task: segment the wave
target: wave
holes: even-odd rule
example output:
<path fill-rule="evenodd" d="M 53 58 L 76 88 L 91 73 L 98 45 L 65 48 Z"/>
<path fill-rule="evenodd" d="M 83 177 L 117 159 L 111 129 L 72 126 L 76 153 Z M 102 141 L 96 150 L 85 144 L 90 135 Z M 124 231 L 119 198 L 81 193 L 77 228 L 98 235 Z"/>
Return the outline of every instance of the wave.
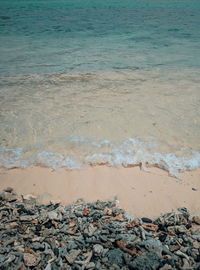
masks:
<path fill-rule="evenodd" d="M 189 171 L 194 170 L 200 167 L 200 151 L 188 151 L 186 156 L 181 156 L 174 153 L 162 153 L 153 151 L 159 146 L 155 139 L 156 138 L 151 138 L 151 142 L 143 141 L 139 138 L 130 138 L 117 144 L 113 143 L 107 140 L 98 141 L 87 137 L 70 135 L 67 140 L 72 143 L 77 143 L 77 145 L 86 147 L 90 144 L 92 151 L 83 154 L 69 155 L 63 153 L 48 151 L 39 151 L 34 153 L 22 148 L 6 148 L 4 147 L 0 148 L 0 166 L 9 169 L 18 167 L 21 168 L 26 168 L 30 166 L 42 166 L 52 168 L 54 169 L 65 168 L 69 170 L 82 169 L 86 168 L 88 166 L 100 165 L 104 164 L 109 166 L 118 167 L 127 167 L 140 165 L 142 169 L 147 170 L 152 166 L 156 166 L 169 172 L 169 174 L 178 178 L 180 177 L 179 173 L 183 171 Z"/>

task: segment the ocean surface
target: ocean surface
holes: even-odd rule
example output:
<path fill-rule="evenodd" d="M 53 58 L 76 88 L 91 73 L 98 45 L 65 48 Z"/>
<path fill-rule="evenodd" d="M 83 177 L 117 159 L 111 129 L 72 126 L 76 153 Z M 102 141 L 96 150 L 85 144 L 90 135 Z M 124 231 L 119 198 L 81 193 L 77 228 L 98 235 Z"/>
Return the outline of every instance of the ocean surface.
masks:
<path fill-rule="evenodd" d="M 129 166 L 140 164 L 144 169 L 154 165 L 166 169 L 173 175 L 178 176 L 179 171 L 200 168 L 200 0 L 42 0 L 0 0 L 0 166 L 5 168 L 24 167 L 35 165 L 46 166 L 56 169 L 62 167 L 69 169 L 81 169 L 91 165 L 106 164 L 110 166 Z"/>

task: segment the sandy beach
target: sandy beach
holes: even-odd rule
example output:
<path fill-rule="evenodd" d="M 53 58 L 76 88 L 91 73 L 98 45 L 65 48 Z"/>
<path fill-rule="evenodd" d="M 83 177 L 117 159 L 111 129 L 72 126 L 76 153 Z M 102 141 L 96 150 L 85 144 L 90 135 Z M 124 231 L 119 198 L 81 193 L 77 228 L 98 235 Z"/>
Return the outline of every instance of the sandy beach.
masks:
<path fill-rule="evenodd" d="M 17 169 L 7 170 L 1 169 L 0 176 L 0 190 L 10 186 L 19 194 L 32 194 L 38 196 L 39 201 L 46 203 L 50 201 L 59 201 L 64 204 L 69 204 L 81 198 L 89 202 L 97 200 L 112 200 L 117 197 L 120 207 L 124 208 L 127 212 L 134 214 L 134 216 L 146 216 L 152 218 L 169 211 L 175 210 L 179 207 L 187 207 L 190 212 L 195 214 L 200 213 L 200 170 L 182 173 L 180 180 L 169 176 L 167 172 L 156 168 L 151 168 L 149 172 L 142 171 L 139 167 L 125 168 L 113 168 L 105 166 L 98 166 L 89 168 L 85 170 L 77 170 L 71 171 L 62 169 L 62 170 L 53 171 L 52 169 L 39 167 L 34 167 L 26 169 Z"/>

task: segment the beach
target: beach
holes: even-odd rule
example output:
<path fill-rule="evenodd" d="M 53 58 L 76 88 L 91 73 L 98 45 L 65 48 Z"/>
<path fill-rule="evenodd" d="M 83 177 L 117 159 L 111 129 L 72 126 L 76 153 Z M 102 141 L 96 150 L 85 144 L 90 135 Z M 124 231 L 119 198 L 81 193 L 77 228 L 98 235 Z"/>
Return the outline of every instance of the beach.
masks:
<path fill-rule="evenodd" d="M 63 270 L 145 270 L 200 269 L 200 82 L 200 0 L 95 0 L 91 1 L 73 0 L 0 0 L 0 211 L 0 269 L 5 270 Z"/>
<path fill-rule="evenodd" d="M 62 169 L 55 171 L 49 168 L 34 167 L 22 170 L 18 168 L 6 171 L 1 168 L 0 181 L 0 190 L 11 186 L 18 194 L 31 194 L 36 196 L 40 202 L 46 203 L 53 202 L 59 202 L 65 205 L 68 205 L 81 198 L 88 202 L 92 202 L 98 200 L 117 200 L 120 207 L 124 208 L 127 212 L 139 217 L 145 216 L 150 218 L 154 218 L 167 212 L 175 211 L 180 207 L 186 207 L 192 214 L 200 214 L 200 170 L 182 173 L 180 179 L 172 178 L 166 171 L 156 168 L 149 168 L 150 172 L 142 171 L 139 167 L 121 168 L 114 168 L 106 166 L 91 167 L 85 170 L 66 170 Z"/>

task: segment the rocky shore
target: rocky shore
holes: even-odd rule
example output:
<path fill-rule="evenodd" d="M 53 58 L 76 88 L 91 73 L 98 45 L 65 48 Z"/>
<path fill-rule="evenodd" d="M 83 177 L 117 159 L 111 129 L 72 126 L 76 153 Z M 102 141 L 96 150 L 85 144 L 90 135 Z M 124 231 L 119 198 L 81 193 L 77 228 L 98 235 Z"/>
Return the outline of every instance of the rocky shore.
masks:
<path fill-rule="evenodd" d="M 89 203 L 79 200 L 72 205 L 66 206 L 53 202 L 46 205 L 39 204 L 33 195 L 22 196 L 18 196 L 10 187 L 0 193 L 0 269 L 11 269 L 15 270 L 36 269 L 48 270 L 65 269 L 73 270 L 94 269 L 107 269 L 111 270 L 118 269 L 154 269 L 166 270 L 175 269 L 200 269 L 200 216 L 191 216 L 186 208 L 180 208 L 175 212 L 167 213 L 154 220 L 145 217 L 139 218 L 135 218 L 123 210 L 118 208 L 115 201 L 104 202 L 100 201 Z"/>

